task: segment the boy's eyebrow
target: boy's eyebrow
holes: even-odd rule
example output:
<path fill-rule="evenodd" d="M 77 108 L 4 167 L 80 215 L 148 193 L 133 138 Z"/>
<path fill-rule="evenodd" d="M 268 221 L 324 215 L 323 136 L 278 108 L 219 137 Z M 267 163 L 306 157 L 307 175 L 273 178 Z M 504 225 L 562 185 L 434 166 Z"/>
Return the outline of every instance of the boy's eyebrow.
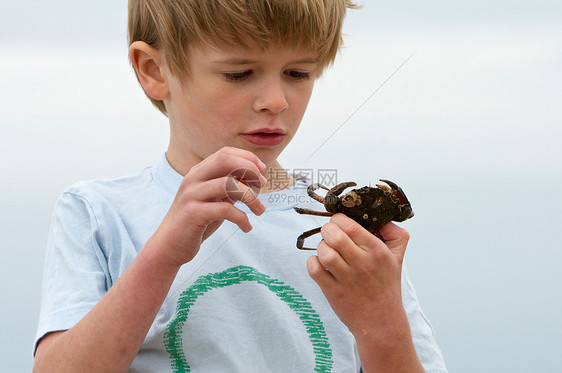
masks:
<path fill-rule="evenodd" d="M 258 62 L 258 61 L 250 59 L 239 57 L 232 57 L 228 58 L 209 61 L 212 63 L 219 64 L 244 65 L 251 64 Z M 319 62 L 319 58 L 305 58 L 292 61 L 289 63 L 295 63 L 314 64 Z"/>

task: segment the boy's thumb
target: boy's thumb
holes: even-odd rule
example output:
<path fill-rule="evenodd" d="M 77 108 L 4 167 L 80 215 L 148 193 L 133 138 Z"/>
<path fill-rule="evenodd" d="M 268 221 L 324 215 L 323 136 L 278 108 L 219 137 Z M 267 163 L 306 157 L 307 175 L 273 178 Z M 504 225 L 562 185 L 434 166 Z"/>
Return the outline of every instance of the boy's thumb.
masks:
<path fill-rule="evenodd" d="M 398 257 L 401 262 L 404 257 L 406 249 L 410 237 L 409 232 L 391 222 L 386 224 L 380 228 L 380 232 L 387 246 L 394 255 Z"/>

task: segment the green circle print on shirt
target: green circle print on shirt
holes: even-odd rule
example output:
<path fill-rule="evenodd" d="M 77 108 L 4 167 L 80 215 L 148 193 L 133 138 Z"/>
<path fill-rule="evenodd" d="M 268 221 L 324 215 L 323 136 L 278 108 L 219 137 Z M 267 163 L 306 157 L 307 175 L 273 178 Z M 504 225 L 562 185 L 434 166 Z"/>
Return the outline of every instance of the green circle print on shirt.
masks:
<path fill-rule="evenodd" d="M 199 277 L 194 284 L 180 294 L 175 315 L 166 328 L 164 336 L 164 343 L 172 362 L 172 368 L 174 372 L 192 372 L 184 353 L 182 339 L 183 326 L 189 315 L 189 311 L 199 297 L 212 290 L 249 281 L 263 285 L 283 301 L 296 313 L 303 324 L 310 338 L 315 356 L 315 372 L 328 373 L 332 371 L 332 352 L 323 324 L 318 315 L 307 300 L 293 288 L 260 272 L 254 268 L 246 266 L 237 266 L 224 271 Z"/>

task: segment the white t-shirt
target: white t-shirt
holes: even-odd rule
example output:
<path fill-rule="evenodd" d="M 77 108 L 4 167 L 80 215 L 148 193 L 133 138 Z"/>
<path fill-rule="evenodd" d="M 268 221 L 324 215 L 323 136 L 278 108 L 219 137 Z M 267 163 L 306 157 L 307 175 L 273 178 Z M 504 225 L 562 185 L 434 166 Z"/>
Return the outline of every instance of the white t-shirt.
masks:
<path fill-rule="evenodd" d="M 296 239 L 302 232 L 324 224 L 327 218 L 299 215 L 292 208 L 297 205 L 310 207 L 323 211 L 323 207 L 306 196 L 306 184 L 300 183 L 291 189 L 259 196 L 268 209 L 258 218 L 243 204 L 236 205 L 247 213 L 254 230 L 245 234 L 233 224 L 227 221 L 205 241 L 196 257 L 181 268 L 129 371 L 138 372 L 360 372 L 360 363 L 353 336 L 332 311 L 320 289 L 307 273 L 306 260 L 312 253 L 296 249 Z M 48 332 L 70 329 L 88 313 L 122 274 L 157 228 L 167 212 L 182 181 L 182 176 L 172 169 L 164 155 L 159 163 L 132 176 L 109 181 L 99 180 L 75 184 L 62 194 L 56 205 L 47 248 L 40 319 L 36 342 Z M 446 372 L 445 364 L 429 323 L 419 306 L 414 290 L 404 270 L 402 285 L 403 303 L 408 315 L 417 352 L 427 372 Z"/>

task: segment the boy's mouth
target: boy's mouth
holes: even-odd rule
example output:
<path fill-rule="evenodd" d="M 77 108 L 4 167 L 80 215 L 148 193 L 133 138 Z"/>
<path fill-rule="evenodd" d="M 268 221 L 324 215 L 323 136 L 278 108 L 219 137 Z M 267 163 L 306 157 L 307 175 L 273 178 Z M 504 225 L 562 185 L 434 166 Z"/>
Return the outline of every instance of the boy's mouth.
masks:
<path fill-rule="evenodd" d="M 261 129 L 247 133 L 240 134 L 243 138 L 254 145 L 263 146 L 274 146 L 278 145 L 283 141 L 285 136 L 284 132 L 280 129 L 267 129 L 263 128 L 265 129 Z"/>

